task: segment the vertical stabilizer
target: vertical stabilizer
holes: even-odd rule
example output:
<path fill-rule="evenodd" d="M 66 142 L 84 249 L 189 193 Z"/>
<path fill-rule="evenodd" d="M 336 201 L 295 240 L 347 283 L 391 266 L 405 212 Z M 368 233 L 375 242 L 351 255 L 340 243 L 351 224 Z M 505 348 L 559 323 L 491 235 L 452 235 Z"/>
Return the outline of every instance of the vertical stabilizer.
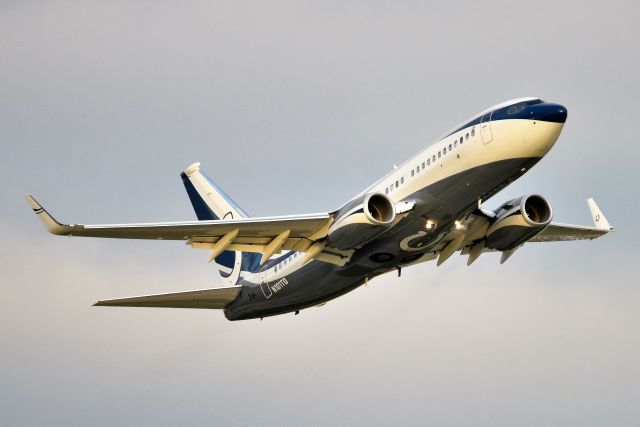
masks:
<path fill-rule="evenodd" d="M 199 220 L 224 220 L 245 218 L 250 216 L 245 212 L 219 187 L 205 174 L 200 169 L 201 163 L 196 162 L 185 169 L 181 174 L 182 179 L 197 216 Z"/>
<path fill-rule="evenodd" d="M 200 169 L 200 163 L 196 162 L 185 169 L 180 175 L 195 212 L 198 220 L 230 220 L 250 217 L 247 213 L 238 206 L 233 200 L 204 173 Z M 213 259 L 226 283 L 230 285 L 235 285 L 241 277 L 241 273 L 254 271 L 259 267 L 260 255 L 256 253 L 245 253 L 238 251 L 224 251 Z"/>

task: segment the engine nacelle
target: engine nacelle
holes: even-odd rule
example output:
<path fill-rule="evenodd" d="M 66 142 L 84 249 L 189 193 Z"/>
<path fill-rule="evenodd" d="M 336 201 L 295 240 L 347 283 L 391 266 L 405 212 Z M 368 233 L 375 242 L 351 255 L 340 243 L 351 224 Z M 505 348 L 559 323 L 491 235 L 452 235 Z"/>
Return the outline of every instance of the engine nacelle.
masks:
<path fill-rule="evenodd" d="M 496 210 L 496 221 L 487 229 L 486 246 L 493 249 L 504 251 L 514 249 L 539 233 L 549 225 L 552 219 L 552 208 L 546 199 L 539 195 L 530 195 L 509 201 Z"/>
<path fill-rule="evenodd" d="M 388 197 L 383 194 L 377 193 L 373 193 L 365 196 L 361 202 L 355 201 L 348 204 L 339 211 L 335 221 L 328 231 L 328 243 L 333 246 L 339 249 L 350 249 L 359 247 L 372 240 L 387 230 L 394 222 L 396 218 L 395 206 Z"/>

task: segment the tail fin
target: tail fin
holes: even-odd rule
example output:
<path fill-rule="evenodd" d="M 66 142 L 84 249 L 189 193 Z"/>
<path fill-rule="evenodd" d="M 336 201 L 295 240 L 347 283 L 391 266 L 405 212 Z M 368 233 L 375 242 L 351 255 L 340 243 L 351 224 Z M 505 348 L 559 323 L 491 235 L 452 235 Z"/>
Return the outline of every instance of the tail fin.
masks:
<path fill-rule="evenodd" d="M 244 211 L 220 188 L 207 176 L 200 169 L 200 163 L 196 162 L 189 166 L 180 174 L 197 216 L 199 220 L 223 220 L 245 218 L 250 216 Z"/>
<path fill-rule="evenodd" d="M 185 169 L 181 174 L 182 181 L 195 211 L 198 220 L 228 220 L 250 217 L 247 213 L 238 206 L 233 200 L 204 173 L 200 169 L 200 163 L 196 162 Z M 260 264 L 260 255 L 256 253 L 249 253 L 237 251 L 225 251 L 214 259 L 221 275 L 229 285 L 235 285 L 239 280 L 242 273 L 250 273 L 256 271 Z"/>

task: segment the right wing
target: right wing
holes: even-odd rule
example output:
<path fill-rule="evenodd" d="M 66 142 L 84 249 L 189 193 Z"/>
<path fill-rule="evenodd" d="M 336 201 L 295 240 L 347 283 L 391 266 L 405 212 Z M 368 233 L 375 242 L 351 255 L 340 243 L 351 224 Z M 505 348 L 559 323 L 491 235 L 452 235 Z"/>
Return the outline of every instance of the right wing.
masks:
<path fill-rule="evenodd" d="M 140 307 L 190 308 L 209 309 L 223 309 L 229 304 L 237 298 L 241 290 L 242 286 L 234 286 L 230 287 L 182 292 L 116 299 L 99 301 L 93 306 L 117 306 Z"/>
<path fill-rule="evenodd" d="M 114 224 L 93 225 L 67 224 L 60 223 L 41 206 L 32 196 L 28 195 L 27 200 L 46 228 L 50 233 L 58 235 L 112 238 L 165 240 L 183 240 L 194 248 L 212 249 L 211 260 L 226 250 L 232 250 L 262 253 L 262 264 L 275 253 L 285 250 L 308 251 L 317 241 L 326 237 L 328 230 L 334 219 L 331 214 L 321 214 L 224 220 L 152 223 Z"/>

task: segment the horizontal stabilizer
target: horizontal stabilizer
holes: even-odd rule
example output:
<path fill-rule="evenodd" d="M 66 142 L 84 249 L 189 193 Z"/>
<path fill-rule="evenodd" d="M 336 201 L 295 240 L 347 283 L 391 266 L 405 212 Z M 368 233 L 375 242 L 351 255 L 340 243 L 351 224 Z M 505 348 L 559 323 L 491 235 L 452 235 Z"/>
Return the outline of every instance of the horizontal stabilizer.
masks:
<path fill-rule="evenodd" d="M 233 286 L 222 288 L 153 295 L 99 301 L 93 306 L 113 306 L 136 307 L 154 307 L 177 308 L 218 309 L 222 309 L 237 298 L 241 290 L 242 286 Z"/>

